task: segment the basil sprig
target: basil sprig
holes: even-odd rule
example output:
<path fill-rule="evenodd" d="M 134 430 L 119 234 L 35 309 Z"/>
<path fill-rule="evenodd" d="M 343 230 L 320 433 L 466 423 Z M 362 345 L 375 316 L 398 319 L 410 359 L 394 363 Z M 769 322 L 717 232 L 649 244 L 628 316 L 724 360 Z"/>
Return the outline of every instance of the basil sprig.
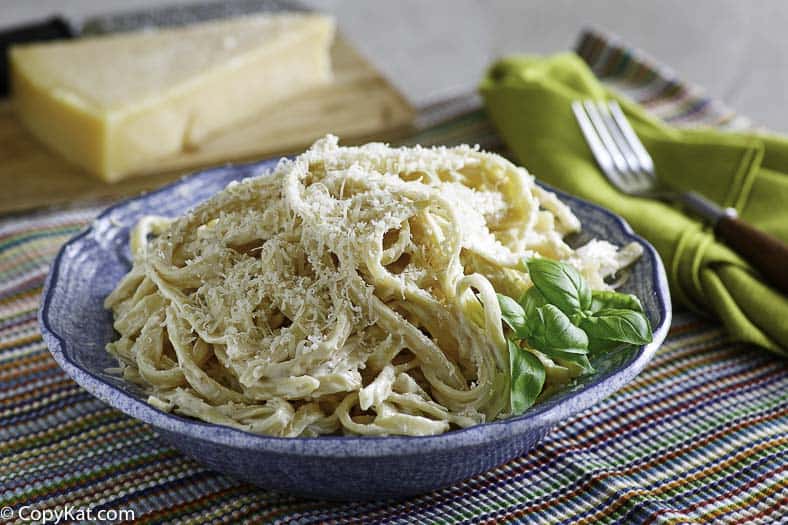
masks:
<path fill-rule="evenodd" d="M 499 305 L 501 310 L 502 319 L 509 327 L 513 332 L 521 337 L 525 337 L 525 321 L 526 317 L 522 306 L 513 299 L 507 296 L 497 293 Z"/>
<path fill-rule="evenodd" d="M 592 373 L 594 370 L 588 358 L 589 352 L 607 351 L 625 344 L 638 345 L 652 341 L 652 331 L 641 304 L 635 296 L 608 291 L 592 291 L 577 270 L 567 264 L 549 259 L 533 259 L 523 263 L 534 285 L 519 301 L 498 293 L 503 322 L 510 328 L 509 342 L 511 385 L 511 405 L 513 414 L 520 414 L 534 404 L 543 387 L 546 374 L 544 365 L 529 349 L 537 350 L 563 366 L 574 365 L 584 373 Z"/>
<path fill-rule="evenodd" d="M 534 285 L 549 303 L 554 305 L 567 315 L 572 315 L 578 312 L 589 310 L 592 304 L 592 294 L 587 284 L 580 274 L 571 266 L 548 259 L 534 259 L 525 263 Z"/>
<path fill-rule="evenodd" d="M 543 388 L 546 375 L 545 368 L 536 356 L 530 352 L 521 350 L 513 340 L 508 340 L 511 374 L 511 406 L 513 413 L 520 414 L 533 405 Z"/>

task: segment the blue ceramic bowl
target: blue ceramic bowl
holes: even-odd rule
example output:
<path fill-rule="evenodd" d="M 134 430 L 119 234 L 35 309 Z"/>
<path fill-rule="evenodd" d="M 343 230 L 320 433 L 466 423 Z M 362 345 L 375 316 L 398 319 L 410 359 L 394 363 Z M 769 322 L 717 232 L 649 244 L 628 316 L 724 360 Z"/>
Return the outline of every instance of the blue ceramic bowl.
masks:
<path fill-rule="evenodd" d="M 644 256 L 635 264 L 623 290 L 639 296 L 654 329 L 654 341 L 648 345 L 621 352 L 594 363 L 597 373 L 515 418 L 497 421 L 432 437 L 349 437 L 283 438 L 265 437 L 160 411 L 146 403 L 146 396 L 138 387 L 104 371 L 117 363 L 103 349 L 114 337 L 111 313 L 102 307 L 103 300 L 130 267 L 128 240 L 130 226 L 143 214 L 178 215 L 225 187 L 228 182 L 249 177 L 274 166 L 275 160 L 262 163 L 216 168 L 187 178 L 159 190 L 112 206 L 100 215 L 91 226 L 65 244 L 55 260 L 45 286 L 39 318 L 43 336 L 57 362 L 80 385 L 100 399 L 131 416 L 150 424 L 163 439 L 179 450 L 214 469 L 264 487 L 316 498 L 350 500 L 409 496 L 440 488 L 490 469 L 531 449 L 552 426 L 587 408 L 623 386 L 643 369 L 665 337 L 672 316 L 665 270 L 655 249 L 635 234 L 622 219 L 601 208 L 558 191 L 559 196 L 570 205 L 583 223 L 584 232 L 575 240 L 580 243 L 595 237 L 621 245 L 634 241 L 644 246 Z"/>

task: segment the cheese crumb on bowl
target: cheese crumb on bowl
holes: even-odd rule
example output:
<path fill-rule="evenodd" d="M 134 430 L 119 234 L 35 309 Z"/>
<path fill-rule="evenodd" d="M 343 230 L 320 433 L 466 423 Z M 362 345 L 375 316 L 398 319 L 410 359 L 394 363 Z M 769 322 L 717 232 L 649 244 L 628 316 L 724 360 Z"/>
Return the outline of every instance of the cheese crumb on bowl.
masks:
<path fill-rule="evenodd" d="M 15 46 L 10 52 L 13 101 L 19 118 L 37 138 L 72 162 L 107 181 L 113 182 L 153 166 L 158 160 L 198 146 L 211 135 L 247 119 L 293 95 L 331 81 L 330 49 L 335 30 L 334 20 L 323 15 L 298 13 L 248 16 L 171 29 L 122 34 L 51 43 Z"/>

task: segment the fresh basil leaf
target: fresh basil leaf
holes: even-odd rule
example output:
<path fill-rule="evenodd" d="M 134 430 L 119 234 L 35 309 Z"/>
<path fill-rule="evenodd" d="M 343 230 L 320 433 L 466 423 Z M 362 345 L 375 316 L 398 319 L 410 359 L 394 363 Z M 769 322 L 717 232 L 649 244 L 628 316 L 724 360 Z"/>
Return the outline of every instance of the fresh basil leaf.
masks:
<path fill-rule="evenodd" d="M 638 298 L 634 295 L 618 293 L 613 291 L 592 291 L 592 299 L 591 312 L 597 312 L 603 309 L 625 309 L 632 310 L 643 313 L 643 308 Z"/>
<path fill-rule="evenodd" d="M 605 352 L 610 352 L 622 346 L 627 344 L 619 341 L 611 340 L 600 339 L 589 336 L 589 344 L 588 348 L 590 353 L 594 353 L 596 354 Z"/>
<path fill-rule="evenodd" d="M 500 306 L 502 319 L 512 330 L 517 335 L 522 338 L 525 333 L 525 314 L 523 308 L 513 299 L 507 296 L 501 294 L 497 294 L 498 301 Z"/>
<path fill-rule="evenodd" d="M 547 304 L 547 300 L 541 292 L 534 286 L 533 286 L 522 296 L 519 302 L 525 313 L 526 318 L 536 315 L 536 308 L 543 306 Z"/>
<path fill-rule="evenodd" d="M 640 345 L 650 342 L 653 336 L 650 325 L 647 319 L 642 313 L 625 309 L 602 309 L 591 316 L 583 318 L 580 325 L 589 337 L 596 340 L 611 341 Z"/>
<path fill-rule="evenodd" d="M 542 294 L 546 298 L 547 302 L 556 306 L 567 315 L 572 315 L 590 309 L 592 302 L 591 292 L 587 284 L 580 274 L 571 265 L 544 258 L 540 259 L 532 259 L 524 263 L 535 286 Z"/>
<path fill-rule="evenodd" d="M 530 346 L 549 355 L 551 351 L 559 351 L 571 354 L 587 354 L 588 340 L 586 333 L 581 329 L 572 324 L 569 318 L 558 308 L 550 303 L 540 307 L 536 307 L 533 315 L 526 318 L 526 330 L 528 334 L 527 340 Z"/>
<path fill-rule="evenodd" d="M 521 414 L 527 409 L 532 406 L 543 389 L 546 373 L 544 366 L 538 358 L 528 351 L 520 348 L 512 341 L 508 339 L 508 345 L 510 360 L 510 371 L 511 377 L 510 400 L 513 414 L 517 415 Z"/>
<path fill-rule="evenodd" d="M 551 355 L 550 357 L 560 365 L 570 369 L 577 368 L 580 374 L 590 374 L 595 371 L 589 360 L 587 355 L 575 354 L 564 354 L 560 355 Z"/>

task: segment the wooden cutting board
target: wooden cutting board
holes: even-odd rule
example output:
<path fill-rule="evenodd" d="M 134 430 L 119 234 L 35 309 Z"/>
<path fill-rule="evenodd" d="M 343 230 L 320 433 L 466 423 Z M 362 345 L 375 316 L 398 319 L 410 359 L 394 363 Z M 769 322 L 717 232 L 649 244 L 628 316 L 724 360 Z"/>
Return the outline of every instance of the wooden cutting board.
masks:
<path fill-rule="evenodd" d="M 154 172 L 111 184 L 102 182 L 50 151 L 23 128 L 14 115 L 9 101 L 0 101 L 0 213 L 25 210 L 43 206 L 65 204 L 85 200 L 132 195 L 164 184 L 196 169 L 236 161 L 245 161 L 301 151 L 317 138 L 327 133 L 338 135 L 343 143 L 355 143 L 372 139 L 383 140 L 400 135 L 411 125 L 415 114 L 413 109 L 399 93 L 342 38 L 338 36 L 332 50 L 333 67 L 335 78 L 332 84 L 301 95 L 284 104 L 209 140 L 196 150 L 182 152 L 174 157 L 163 159 Z"/>

